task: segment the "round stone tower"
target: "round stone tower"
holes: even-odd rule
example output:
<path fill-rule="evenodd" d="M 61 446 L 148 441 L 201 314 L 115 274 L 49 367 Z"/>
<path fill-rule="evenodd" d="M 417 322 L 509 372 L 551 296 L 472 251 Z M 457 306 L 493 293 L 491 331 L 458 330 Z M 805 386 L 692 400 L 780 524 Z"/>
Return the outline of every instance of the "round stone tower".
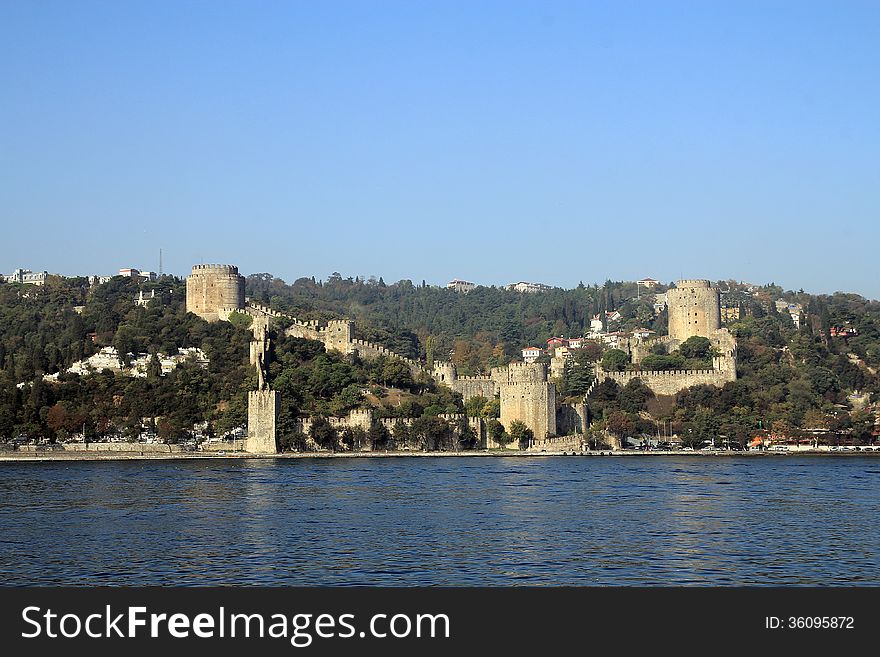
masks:
<path fill-rule="evenodd" d="M 238 267 L 231 265 L 201 264 L 192 266 L 192 273 L 187 279 L 187 290 L 186 309 L 208 321 L 218 321 L 220 317 L 220 311 L 240 310 L 245 308 L 245 278 L 238 273 Z"/>
<path fill-rule="evenodd" d="M 709 337 L 721 328 L 720 305 L 720 297 L 717 288 L 712 287 L 709 280 L 681 280 L 676 283 L 676 287 L 667 291 L 668 321 L 668 331 L 671 338 L 682 342 L 693 336 Z"/>

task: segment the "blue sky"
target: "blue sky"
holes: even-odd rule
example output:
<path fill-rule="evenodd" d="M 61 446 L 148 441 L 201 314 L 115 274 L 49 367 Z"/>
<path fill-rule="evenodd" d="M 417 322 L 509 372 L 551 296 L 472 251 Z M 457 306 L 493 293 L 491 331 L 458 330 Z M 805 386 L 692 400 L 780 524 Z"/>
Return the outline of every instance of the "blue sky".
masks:
<path fill-rule="evenodd" d="M 161 246 L 167 272 L 185 274 L 193 262 L 235 262 L 244 273 L 269 271 L 289 282 L 301 276 L 356 275 L 444 283 L 455 276 L 491 285 L 529 279 L 567 287 L 610 279 L 731 278 L 817 292 L 845 290 L 880 298 L 877 249 L 880 226 L 880 2 L 365 2 L 133 2 L 1 2 L 0 6 L 0 218 L 0 270 L 20 267 L 63 273 L 113 273 L 124 265 L 156 269 Z"/>

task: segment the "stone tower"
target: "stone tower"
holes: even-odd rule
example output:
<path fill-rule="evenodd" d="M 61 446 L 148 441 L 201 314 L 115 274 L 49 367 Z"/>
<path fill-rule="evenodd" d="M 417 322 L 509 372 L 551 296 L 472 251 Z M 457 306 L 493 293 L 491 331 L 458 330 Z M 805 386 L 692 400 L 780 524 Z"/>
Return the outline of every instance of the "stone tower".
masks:
<path fill-rule="evenodd" d="M 548 381 L 546 363 L 512 363 L 505 367 L 492 369 L 492 379 L 497 383 L 500 395 L 501 416 L 500 421 L 509 432 L 512 421 L 518 420 L 531 429 L 536 439 L 541 440 L 556 434 L 556 386 Z"/>
<path fill-rule="evenodd" d="M 186 309 L 210 322 L 221 320 L 221 314 L 228 316 L 230 311 L 245 309 L 245 278 L 239 274 L 237 266 L 229 265 L 201 264 L 192 266 L 192 273 L 187 279 Z"/>
<path fill-rule="evenodd" d="M 433 377 L 438 383 L 442 383 L 448 386 L 453 387 L 457 379 L 457 370 L 453 362 L 439 361 L 434 362 L 434 369 L 432 373 Z"/>
<path fill-rule="evenodd" d="M 250 453 L 267 454 L 274 454 L 278 452 L 278 445 L 276 433 L 280 405 L 277 391 L 265 389 L 248 392 L 248 435 L 245 445 L 245 451 Z"/>
<path fill-rule="evenodd" d="M 354 339 L 354 322 L 350 320 L 330 320 L 327 325 L 320 333 L 321 339 L 328 350 L 335 350 L 345 354 L 351 353 L 353 348 L 352 343 Z"/>
<path fill-rule="evenodd" d="M 668 320 L 668 330 L 670 338 L 682 342 L 693 336 L 710 337 L 721 327 L 720 298 L 717 288 L 712 287 L 709 280 L 680 280 L 673 289 L 667 290 Z"/>

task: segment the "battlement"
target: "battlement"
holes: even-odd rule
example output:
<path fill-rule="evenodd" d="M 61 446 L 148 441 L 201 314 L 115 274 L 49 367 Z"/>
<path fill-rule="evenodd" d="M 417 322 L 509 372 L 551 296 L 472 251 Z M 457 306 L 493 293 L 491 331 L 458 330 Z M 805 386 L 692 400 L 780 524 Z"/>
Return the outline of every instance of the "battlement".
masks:
<path fill-rule="evenodd" d="M 712 385 L 718 387 L 722 387 L 728 382 L 736 380 L 735 367 L 730 369 L 677 370 L 652 371 L 646 370 L 638 371 L 606 372 L 600 368 L 598 372 L 597 381 L 610 379 L 615 381 L 620 385 L 625 385 L 635 379 L 639 379 L 657 395 L 674 395 L 687 388 L 697 385 Z M 588 394 L 592 391 L 592 386 Z"/>
<path fill-rule="evenodd" d="M 544 363 L 530 363 L 516 362 L 511 363 L 506 366 L 492 369 L 492 379 L 504 383 L 531 382 L 547 382 L 547 365 Z"/>
<path fill-rule="evenodd" d="M 296 319 L 284 313 L 274 310 L 269 307 L 253 301 L 249 300 L 247 302 L 247 309 L 251 309 L 261 314 L 276 317 L 290 319 L 297 323 L 300 323 Z"/>
<path fill-rule="evenodd" d="M 620 379 L 640 378 L 651 377 L 679 377 L 687 375 L 693 375 L 695 376 L 715 374 L 717 371 L 713 369 L 702 369 L 700 370 L 632 370 L 617 372 L 608 372 L 602 371 L 601 374 L 609 378 Z"/>
<path fill-rule="evenodd" d="M 225 264 L 198 264 L 192 266 L 192 275 L 195 275 L 208 273 L 213 274 L 222 273 L 236 275 L 239 273 L 237 266 Z"/>
<path fill-rule="evenodd" d="M 227 317 L 232 310 L 245 310 L 245 278 L 238 273 L 237 265 L 199 264 L 192 267 L 192 274 L 187 278 L 186 289 L 186 309 L 208 321 L 218 321 L 223 313 Z"/>
<path fill-rule="evenodd" d="M 704 279 L 683 279 L 676 282 L 676 289 L 693 288 L 705 289 L 711 287 L 711 281 Z"/>

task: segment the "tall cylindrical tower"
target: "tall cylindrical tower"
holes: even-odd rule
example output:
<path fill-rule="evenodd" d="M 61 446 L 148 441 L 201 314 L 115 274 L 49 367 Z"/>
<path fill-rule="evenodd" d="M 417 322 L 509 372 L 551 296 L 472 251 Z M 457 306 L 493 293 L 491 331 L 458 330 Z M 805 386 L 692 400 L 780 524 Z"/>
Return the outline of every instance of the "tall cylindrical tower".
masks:
<path fill-rule="evenodd" d="M 668 321 L 668 330 L 670 337 L 682 342 L 693 336 L 708 337 L 721 328 L 720 297 L 717 288 L 712 287 L 709 280 L 681 280 L 676 283 L 676 287 L 667 291 Z"/>
<path fill-rule="evenodd" d="M 187 295 L 186 304 L 187 310 L 199 316 L 208 321 L 218 321 L 220 317 L 219 310 L 245 309 L 245 278 L 238 273 L 238 267 L 231 265 L 199 264 L 192 267 L 191 275 L 187 279 Z"/>

